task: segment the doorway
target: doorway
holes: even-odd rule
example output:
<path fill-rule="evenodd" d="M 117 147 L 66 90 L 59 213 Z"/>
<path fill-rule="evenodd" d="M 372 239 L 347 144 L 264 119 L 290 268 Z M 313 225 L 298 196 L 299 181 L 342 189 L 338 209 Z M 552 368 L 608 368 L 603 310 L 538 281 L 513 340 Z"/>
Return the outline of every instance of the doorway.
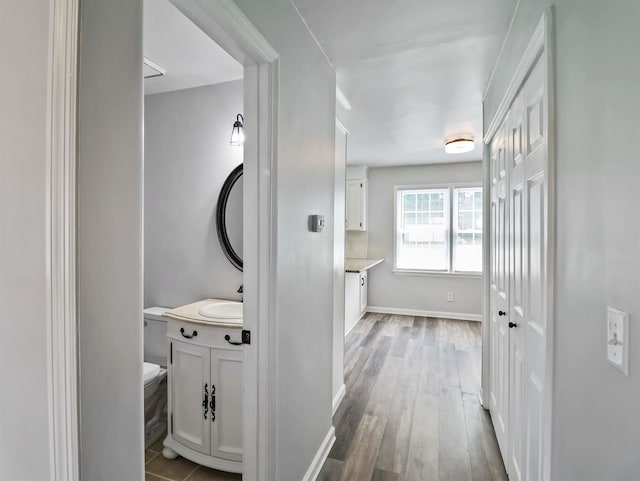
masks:
<path fill-rule="evenodd" d="M 65 369 L 70 375 L 76 367 L 82 378 L 78 405 L 82 420 L 77 439 L 82 448 L 78 457 L 83 477 L 95 479 L 129 479 L 134 469 L 143 474 L 142 429 L 143 407 L 142 378 L 142 323 L 139 314 L 142 310 L 142 114 L 136 91 L 123 91 L 141 85 L 142 59 L 142 31 L 135 24 L 142 16 L 141 4 L 127 4 L 125 16 L 122 5 L 88 2 L 83 5 L 83 47 L 80 57 L 79 159 L 77 176 L 73 169 L 64 170 L 54 181 L 61 184 L 61 190 L 78 184 L 77 204 L 70 202 L 64 206 L 62 219 L 77 219 L 77 249 L 62 261 L 70 272 L 78 261 L 77 280 L 71 288 L 78 293 L 77 316 L 79 320 L 60 341 L 65 345 L 73 341 L 73 332 L 78 328 L 80 353 L 77 365 Z M 170 2 L 244 67 L 245 166 L 243 202 L 250 214 L 243 217 L 245 271 L 243 280 L 245 328 L 252 333 L 251 344 L 244 347 L 244 375 L 246 382 L 242 403 L 248 422 L 244 423 L 244 479 L 263 479 L 269 476 L 267 442 L 270 436 L 270 382 L 272 359 L 270 351 L 272 247 L 272 171 L 275 164 L 273 148 L 277 122 L 277 54 L 233 2 L 217 1 L 177 0 Z M 99 64 L 100 55 L 119 55 L 126 80 L 116 84 Z M 112 44 L 101 44 L 101 27 L 118 25 L 124 19 L 133 23 L 125 28 L 127 34 Z M 60 417 L 68 436 L 73 437 L 73 420 Z M 66 134 L 75 139 L 75 125 L 66 125 Z M 103 414 L 119 405 L 118 416 L 108 417 Z M 66 40 L 76 46 L 78 28 L 75 24 L 75 33 Z M 111 133 L 119 141 L 112 144 L 105 132 Z M 104 103 L 104 98 L 117 99 L 117 105 Z M 75 235 L 76 223 L 69 230 Z"/>

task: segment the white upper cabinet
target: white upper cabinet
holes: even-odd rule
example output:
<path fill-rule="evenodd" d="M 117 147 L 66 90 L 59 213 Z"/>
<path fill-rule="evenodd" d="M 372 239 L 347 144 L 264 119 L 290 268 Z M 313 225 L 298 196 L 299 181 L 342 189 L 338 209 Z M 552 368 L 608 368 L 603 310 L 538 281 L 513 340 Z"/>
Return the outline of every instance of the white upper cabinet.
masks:
<path fill-rule="evenodd" d="M 367 179 L 346 180 L 346 230 L 359 231 L 367 231 Z"/>

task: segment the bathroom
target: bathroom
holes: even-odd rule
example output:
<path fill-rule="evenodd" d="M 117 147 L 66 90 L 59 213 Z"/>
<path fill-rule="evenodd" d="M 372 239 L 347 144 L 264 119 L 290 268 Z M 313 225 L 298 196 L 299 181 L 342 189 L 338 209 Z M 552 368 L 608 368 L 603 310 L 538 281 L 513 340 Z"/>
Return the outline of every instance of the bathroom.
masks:
<path fill-rule="evenodd" d="M 147 479 L 218 479 L 216 470 L 241 473 L 242 448 L 241 405 L 243 352 L 240 345 L 242 318 L 242 242 L 243 202 L 242 175 L 243 147 L 236 137 L 243 134 L 243 67 L 167 0 L 146 0 L 144 21 L 145 89 L 144 118 L 144 315 L 145 441 L 145 468 Z M 223 306 L 240 311 L 208 314 L 200 308 L 212 305 L 219 310 L 223 304 L 216 300 L 236 301 Z M 214 382 L 215 371 L 234 380 L 230 389 L 220 391 L 221 380 Z M 199 387 L 201 380 L 205 387 L 204 401 Z M 173 381 L 168 379 L 168 370 L 173 369 Z"/>

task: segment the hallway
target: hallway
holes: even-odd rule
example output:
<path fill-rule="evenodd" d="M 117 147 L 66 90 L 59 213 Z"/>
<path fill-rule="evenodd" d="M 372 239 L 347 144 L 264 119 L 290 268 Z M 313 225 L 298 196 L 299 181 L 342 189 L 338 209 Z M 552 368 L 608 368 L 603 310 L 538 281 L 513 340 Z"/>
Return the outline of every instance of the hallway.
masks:
<path fill-rule="evenodd" d="M 481 361 L 481 324 L 476 322 L 445 320 L 430 318 L 369 313 L 350 331 L 345 344 L 345 382 L 348 393 L 333 418 L 337 439 L 317 481 L 425 481 L 430 480 L 473 481 L 507 481 L 506 475 L 489 415 L 479 404 Z"/>

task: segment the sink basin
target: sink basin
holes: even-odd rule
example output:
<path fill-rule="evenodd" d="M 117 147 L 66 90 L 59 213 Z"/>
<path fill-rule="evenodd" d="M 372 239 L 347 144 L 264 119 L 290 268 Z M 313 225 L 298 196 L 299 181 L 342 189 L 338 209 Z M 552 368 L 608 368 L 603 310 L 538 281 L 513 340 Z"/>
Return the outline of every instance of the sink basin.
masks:
<path fill-rule="evenodd" d="M 211 303 L 203 306 L 198 310 L 199 314 L 205 317 L 217 319 L 224 319 L 233 322 L 233 321 L 242 322 L 243 318 L 243 304 L 239 302 L 230 301 L 228 302 Z"/>

